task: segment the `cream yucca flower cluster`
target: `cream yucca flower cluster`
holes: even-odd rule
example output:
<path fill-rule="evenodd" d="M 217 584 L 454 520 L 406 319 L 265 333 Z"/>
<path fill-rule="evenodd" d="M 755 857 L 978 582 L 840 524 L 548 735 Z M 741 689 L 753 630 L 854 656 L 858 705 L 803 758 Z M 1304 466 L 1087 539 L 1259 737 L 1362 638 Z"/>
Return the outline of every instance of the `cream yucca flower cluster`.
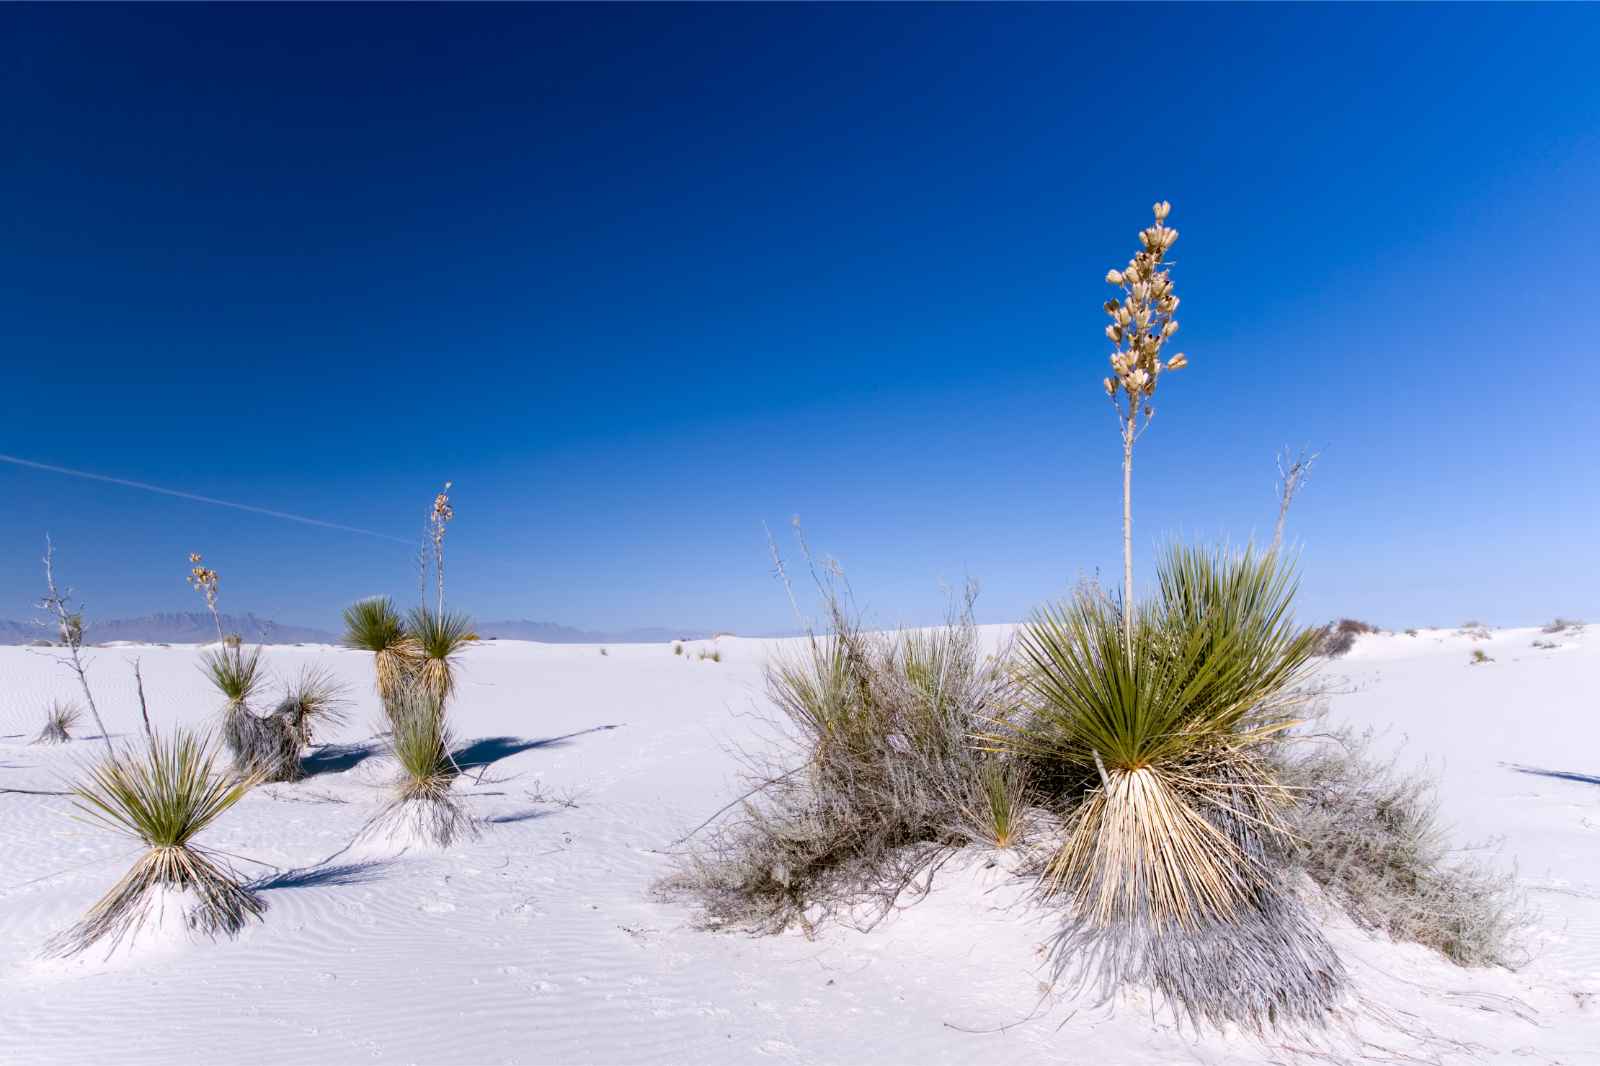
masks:
<path fill-rule="evenodd" d="M 1178 331 L 1178 322 L 1173 316 L 1179 304 L 1164 257 L 1177 240 L 1178 231 L 1164 224 L 1172 206 L 1164 200 L 1153 205 L 1155 223 L 1138 234 L 1143 247 L 1123 270 L 1109 270 L 1105 281 L 1122 289 L 1124 296 L 1106 301 L 1104 308 L 1112 320 L 1104 332 L 1116 347 L 1110 357 L 1113 374 L 1102 381 L 1107 396 L 1115 401 L 1120 393 L 1127 398 L 1128 410 L 1124 418 L 1135 419 L 1142 408 L 1146 418 L 1152 413 L 1145 401 L 1154 392 L 1162 370 L 1180 370 L 1188 363 L 1182 351 L 1162 362 L 1162 347 Z"/>

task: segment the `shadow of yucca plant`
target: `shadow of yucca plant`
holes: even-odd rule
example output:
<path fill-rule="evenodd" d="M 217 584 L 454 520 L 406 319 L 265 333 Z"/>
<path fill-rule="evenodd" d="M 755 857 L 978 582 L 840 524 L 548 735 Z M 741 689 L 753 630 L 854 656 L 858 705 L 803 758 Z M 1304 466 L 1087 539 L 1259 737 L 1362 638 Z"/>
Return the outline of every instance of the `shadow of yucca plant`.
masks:
<path fill-rule="evenodd" d="M 423 605 L 410 611 L 408 629 L 415 646 L 415 667 L 418 680 L 443 703 L 455 692 L 455 672 L 461 650 L 473 639 L 472 624 L 467 615 L 458 612 L 433 610 Z"/>
<path fill-rule="evenodd" d="M 1070 914 L 1058 945 L 1058 966 L 1095 964 L 1105 992 L 1128 980 L 1149 980 L 1194 1018 L 1256 1026 L 1289 1020 L 1319 1021 L 1344 983 L 1343 969 L 1325 940 L 1308 921 L 1284 879 L 1291 795 L 1275 777 L 1263 745 L 1291 724 L 1321 634 L 1296 626 L 1289 615 L 1295 584 L 1291 567 L 1277 556 L 1173 545 L 1159 563 L 1157 599 L 1136 610 L 1130 626 L 1121 607 L 1093 589 L 1037 614 L 1019 633 L 1021 713 L 988 732 L 986 744 L 1087 782 L 1067 817 L 1065 841 L 1045 868 L 1040 891 L 1067 900 Z"/>
<path fill-rule="evenodd" d="M 385 703 L 399 691 L 415 668 L 417 655 L 416 642 L 407 630 L 403 619 L 388 597 L 372 597 L 353 604 L 343 612 L 346 629 L 343 639 L 345 647 L 374 653 L 377 692 Z"/>
<path fill-rule="evenodd" d="M 87 779 L 72 788 L 78 809 L 91 820 L 140 841 L 148 849 L 128 873 L 75 926 L 56 937 L 47 950 L 56 955 L 73 955 L 108 937 L 112 947 L 151 921 L 161 922 L 165 908 L 178 907 L 186 929 L 212 937 L 236 934 L 251 918 L 259 918 L 266 906 L 193 841 L 247 793 L 256 780 L 224 776 L 215 769 L 216 753 L 207 739 L 179 729 L 170 737 L 150 734 L 143 749 L 115 753 L 88 769 Z"/>

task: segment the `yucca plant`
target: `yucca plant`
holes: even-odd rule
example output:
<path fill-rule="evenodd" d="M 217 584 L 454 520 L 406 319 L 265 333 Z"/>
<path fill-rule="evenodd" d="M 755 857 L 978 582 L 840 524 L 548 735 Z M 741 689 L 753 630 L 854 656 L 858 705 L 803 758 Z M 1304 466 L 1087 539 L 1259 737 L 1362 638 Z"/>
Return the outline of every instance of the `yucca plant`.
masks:
<path fill-rule="evenodd" d="M 263 725 L 249 705 L 259 694 L 266 679 L 261 667 L 261 646 L 256 647 L 247 652 L 241 647 L 225 645 L 201 652 L 201 670 L 223 697 L 221 737 L 237 768 L 243 772 L 250 772 L 254 754 L 263 742 Z"/>
<path fill-rule="evenodd" d="M 1287 613 L 1294 589 L 1292 570 L 1276 557 L 1179 547 L 1169 548 L 1158 569 L 1160 598 L 1136 614 L 1129 648 L 1122 610 L 1103 596 L 1084 591 L 1066 605 L 1041 610 L 1020 634 L 1023 687 L 1030 713 L 1009 743 L 1029 757 L 1074 765 L 1099 784 L 1077 809 L 1067 842 L 1048 869 L 1047 891 L 1069 893 L 1101 926 L 1144 916 L 1185 926 L 1227 917 L 1259 887 L 1258 863 L 1213 823 L 1220 809 L 1269 833 L 1282 833 L 1281 811 L 1289 798 L 1252 755 L 1252 748 L 1292 723 L 1288 715 L 1317 646 L 1317 633 L 1295 626 Z"/>
<path fill-rule="evenodd" d="M 46 710 L 46 721 L 33 743 L 38 744 L 56 744 L 69 742 L 72 738 L 70 734 L 71 729 L 81 720 L 83 713 L 81 707 L 70 701 L 54 700 Z"/>
<path fill-rule="evenodd" d="M 385 705 L 403 686 L 416 665 L 417 645 L 391 600 L 386 597 L 373 597 L 356 602 L 344 611 L 346 630 L 343 640 L 345 647 L 372 652 L 375 660 L 377 692 Z"/>
<path fill-rule="evenodd" d="M 236 934 L 249 920 L 261 917 L 266 905 L 194 842 L 195 838 L 244 796 L 256 781 L 217 773 L 216 753 L 208 739 L 180 729 L 168 738 L 152 732 L 143 747 L 115 753 L 89 769 L 86 780 L 74 786 L 75 806 L 91 821 L 138 840 L 148 849 L 129 872 L 73 927 L 52 939 L 50 953 L 70 956 L 108 938 L 112 948 L 148 923 L 180 918 L 185 929 L 211 937 Z"/>
<path fill-rule="evenodd" d="M 408 630 L 415 643 L 417 679 L 443 704 L 455 691 L 455 674 L 460 652 L 473 638 L 471 620 L 464 614 L 451 611 L 437 611 L 421 605 L 410 612 Z"/>
<path fill-rule="evenodd" d="M 308 666 L 303 669 L 297 681 L 290 685 L 274 711 L 259 720 L 259 726 L 251 730 L 253 742 L 250 749 L 236 760 L 260 774 L 265 781 L 297 781 L 303 774 L 301 756 L 303 749 L 312 743 L 317 729 L 344 721 L 345 686 L 325 670 Z"/>
<path fill-rule="evenodd" d="M 1085 782 L 1069 811 L 1064 842 L 1047 866 L 1040 884 L 1044 896 L 1065 898 L 1071 910 L 1057 960 L 1095 958 L 1107 987 L 1131 979 L 1151 981 L 1194 1017 L 1252 1025 L 1320 1020 L 1342 986 L 1344 972 L 1331 948 L 1308 920 L 1282 878 L 1291 795 L 1276 778 L 1265 755 L 1266 742 L 1288 727 L 1317 647 L 1318 632 L 1295 626 L 1289 614 L 1294 588 L 1293 569 L 1277 555 L 1177 547 L 1167 550 L 1158 568 L 1159 597 L 1136 612 L 1130 630 L 1123 606 L 1092 590 L 1036 614 L 1020 633 L 1022 713 L 988 734 L 986 743 Z"/>
<path fill-rule="evenodd" d="M 1016 847 L 1027 834 L 1028 824 L 1026 775 L 1021 761 L 990 759 L 981 764 L 971 790 L 972 794 L 962 806 L 967 834 L 974 840 L 1000 850 Z"/>
<path fill-rule="evenodd" d="M 363 838 L 406 846 L 412 844 L 445 847 L 476 833 L 476 823 L 451 789 L 461 770 L 452 755 L 453 739 L 447 722 L 444 704 L 432 687 L 414 678 L 391 697 L 386 713 L 391 726 L 388 745 L 399 770 L 393 798 L 362 832 Z"/>

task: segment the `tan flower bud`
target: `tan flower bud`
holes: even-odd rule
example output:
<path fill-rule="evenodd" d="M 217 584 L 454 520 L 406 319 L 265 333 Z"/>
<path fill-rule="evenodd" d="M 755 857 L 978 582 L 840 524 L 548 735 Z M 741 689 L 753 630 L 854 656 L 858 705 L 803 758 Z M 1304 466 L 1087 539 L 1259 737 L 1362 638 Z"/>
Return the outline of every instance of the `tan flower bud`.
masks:
<path fill-rule="evenodd" d="M 1104 308 L 1108 314 L 1115 318 L 1117 317 L 1120 307 L 1120 303 L 1115 299 L 1105 301 Z"/>
<path fill-rule="evenodd" d="M 1170 212 L 1171 208 L 1170 202 L 1162 201 L 1153 205 L 1153 213 L 1155 218 L 1158 222 L 1165 220 Z"/>
<path fill-rule="evenodd" d="M 1177 332 L 1180 324 L 1175 320 L 1168 320 L 1163 327 L 1161 332 L 1162 338 L 1168 338 Z"/>
<path fill-rule="evenodd" d="M 1112 324 L 1107 326 L 1105 330 L 1106 336 L 1115 343 L 1120 343 L 1122 336 L 1122 332 L 1121 327 L 1116 324 Z"/>
<path fill-rule="evenodd" d="M 1188 362 L 1184 353 L 1179 352 L 1170 359 L 1167 364 L 1167 369 L 1174 370 L 1180 370 L 1187 366 Z"/>
<path fill-rule="evenodd" d="M 1116 392 L 1116 383 L 1110 376 L 1103 380 L 1103 386 L 1108 397 L 1114 397 Z"/>
<path fill-rule="evenodd" d="M 1122 273 L 1114 269 L 1107 271 L 1105 279 L 1107 283 L 1120 286 L 1123 282 L 1123 277 Z"/>

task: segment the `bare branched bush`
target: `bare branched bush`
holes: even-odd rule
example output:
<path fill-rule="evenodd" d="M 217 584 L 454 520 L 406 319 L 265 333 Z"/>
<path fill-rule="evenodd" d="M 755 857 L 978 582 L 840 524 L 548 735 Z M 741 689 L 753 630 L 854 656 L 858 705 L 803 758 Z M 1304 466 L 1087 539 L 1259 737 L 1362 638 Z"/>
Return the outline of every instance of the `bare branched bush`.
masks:
<path fill-rule="evenodd" d="M 57 700 L 51 702 L 46 711 L 46 722 L 32 743 L 47 745 L 65 743 L 72 740 L 71 731 L 83 717 L 83 711 L 78 705 L 69 701 Z"/>
<path fill-rule="evenodd" d="M 1344 618 L 1323 627 L 1317 654 L 1329 658 L 1336 658 L 1345 655 L 1352 649 L 1358 636 L 1369 634 L 1376 634 L 1382 632 L 1378 627 L 1356 619 Z"/>
<path fill-rule="evenodd" d="M 1584 629 L 1585 623 L 1577 619 L 1558 617 L 1540 629 L 1544 634 L 1558 634 L 1566 632 L 1578 632 Z"/>
<path fill-rule="evenodd" d="M 982 655 L 971 610 L 975 589 L 969 587 L 946 627 L 888 634 L 864 632 L 852 615 L 836 567 L 820 582 L 828 625 L 822 636 L 813 633 L 796 651 L 777 653 L 767 667 L 767 691 L 777 711 L 775 751 L 746 756 L 749 790 L 732 821 L 703 838 L 665 888 L 687 892 L 701 901 L 707 925 L 773 933 L 796 923 L 808 930 L 824 918 L 868 928 L 892 910 L 904 891 L 935 870 L 940 858 L 982 832 L 976 824 L 996 817 L 985 809 L 989 786 L 1001 780 L 1002 801 L 1011 797 L 1011 784 L 985 768 L 999 757 L 976 749 L 969 735 L 995 711 L 1008 680 L 999 660 Z M 1015 841 L 1022 826 L 1021 804 L 1001 816 L 1007 843 Z"/>
<path fill-rule="evenodd" d="M 1325 893 L 1362 927 L 1387 933 L 1392 939 L 1423 944 L 1462 966 L 1519 966 L 1527 957 L 1521 938 L 1530 918 L 1513 874 L 1499 870 L 1491 863 L 1457 855 L 1439 817 L 1435 781 L 1430 774 L 1399 767 L 1396 758 L 1382 759 L 1374 755 L 1375 734 L 1342 727 L 1316 738 L 1285 745 L 1276 757 L 1281 775 L 1299 798 L 1294 812 L 1291 858 L 1321 886 Z"/>

